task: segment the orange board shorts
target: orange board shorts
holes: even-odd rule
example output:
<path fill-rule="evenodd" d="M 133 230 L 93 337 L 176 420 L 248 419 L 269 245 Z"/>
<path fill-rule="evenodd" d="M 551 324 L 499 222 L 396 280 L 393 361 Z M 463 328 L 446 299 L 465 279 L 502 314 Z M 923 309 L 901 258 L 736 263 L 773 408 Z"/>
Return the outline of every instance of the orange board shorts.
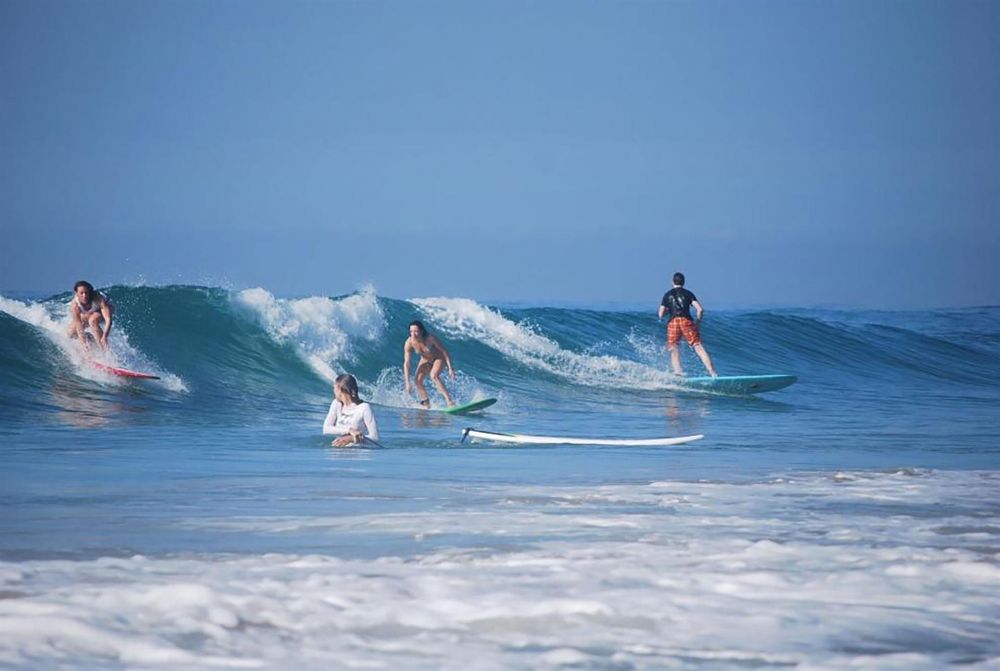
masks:
<path fill-rule="evenodd" d="M 700 336 L 698 326 L 692 320 L 681 317 L 670 320 L 667 326 L 667 340 L 668 346 L 674 346 L 678 344 L 682 335 L 692 347 L 701 344 Z"/>

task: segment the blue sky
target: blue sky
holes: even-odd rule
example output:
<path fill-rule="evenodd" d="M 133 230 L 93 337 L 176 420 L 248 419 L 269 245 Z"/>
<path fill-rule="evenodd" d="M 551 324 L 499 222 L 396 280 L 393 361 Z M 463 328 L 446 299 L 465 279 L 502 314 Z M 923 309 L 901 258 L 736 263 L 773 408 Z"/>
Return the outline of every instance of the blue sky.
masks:
<path fill-rule="evenodd" d="M 136 282 L 260 286 L 282 296 L 342 294 L 371 282 L 382 296 L 448 295 L 492 301 L 657 303 L 674 270 L 683 270 L 705 306 L 768 305 L 906 307 L 1000 304 L 1000 3 L 967 1 L 429 2 L 72 1 L 0 0 L 0 291 L 54 291 L 86 277 L 101 285 Z"/>

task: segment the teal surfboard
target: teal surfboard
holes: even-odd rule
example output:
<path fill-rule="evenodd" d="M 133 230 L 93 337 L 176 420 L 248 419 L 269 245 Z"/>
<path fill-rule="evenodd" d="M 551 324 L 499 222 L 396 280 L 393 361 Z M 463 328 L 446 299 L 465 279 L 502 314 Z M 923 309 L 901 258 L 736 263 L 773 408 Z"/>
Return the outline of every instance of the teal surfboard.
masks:
<path fill-rule="evenodd" d="M 488 398 L 460 405 L 452 406 L 444 408 L 432 408 L 429 410 L 434 410 L 449 414 L 460 415 L 478 411 L 497 403 L 497 399 L 493 398 Z"/>
<path fill-rule="evenodd" d="M 773 374 L 771 375 L 745 375 L 739 376 L 697 377 L 683 378 L 677 382 L 680 387 L 715 393 L 737 395 L 747 395 L 775 391 L 789 386 L 798 380 L 795 375 Z"/>

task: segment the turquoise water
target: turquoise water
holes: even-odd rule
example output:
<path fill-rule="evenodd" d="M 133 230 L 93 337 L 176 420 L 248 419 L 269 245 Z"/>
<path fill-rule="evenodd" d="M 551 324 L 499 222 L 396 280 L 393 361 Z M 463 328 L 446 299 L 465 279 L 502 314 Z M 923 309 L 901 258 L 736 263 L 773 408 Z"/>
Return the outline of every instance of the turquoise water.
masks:
<path fill-rule="evenodd" d="M 105 290 L 119 308 L 110 363 L 160 374 L 160 381 L 126 382 L 93 370 L 62 335 L 67 295 L 31 300 L 0 297 L 0 665 L 11 668 L 210 668 L 215 666 L 257 668 L 937 668 L 955 663 L 994 669 L 1000 662 L 1000 469 L 1000 308 L 898 312 L 804 309 L 715 311 L 703 323 L 704 340 L 721 374 L 791 373 L 800 381 L 783 391 L 747 398 L 685 392 L 669 373 L 654 299 L 648 311 L 483 305 L 463 298 L 391 299 L 367 290 L 349 296 L 284 299 L 258 289 L 234 293 L 213 287 L 115 287 Z M 401 349 L 409 320 L 421 318 L 450 348 L 459 378 L 447 381 L 457 401 L 496 396 L 498 403 L 483 414 L 457 417 L 419 410 L 403 392 Z M 320 434 L 334 374 L 346 371 L 358 376 L 363 397 L 374 402 L 385 449 L 332 449 Z M 670 448 L 516 447 L 460 442 L 468 428 L 566 436 L 644 438 L 704 434 L 705 440 Z M 686 373 L 702 375 L 699 361 L 687 351 Z"/>

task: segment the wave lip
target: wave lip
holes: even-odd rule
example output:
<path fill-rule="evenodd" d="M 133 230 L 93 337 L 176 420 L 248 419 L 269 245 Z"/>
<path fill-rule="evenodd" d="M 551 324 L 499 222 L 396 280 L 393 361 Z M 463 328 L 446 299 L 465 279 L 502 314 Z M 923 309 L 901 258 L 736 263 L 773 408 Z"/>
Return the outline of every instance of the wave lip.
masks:
<path fill-rule="evenodd" d="M 438 298 L 411 299 L 433 324 L 453 337 L 477 341 L 533 370 L 544 372 L 583 386 L 604 387 L 612 383 L 625 388 L 652 390 L 676 387 L 676 378 L 670 373 L 638 361 L 626 359 L 616 355 L 596 355 L 579 353 L 563 348 L 554 340 L 540 333 L 543 325 L 533 325 L 526 322 L 514 322 L 495 310 L 464 298 Z"/>
<path fill-rule="evenodd" d="M 358 340 L 379 341 L 386 330 L 386 318 L 373 287 L 367 286 L 360 292 L 339 299 L 312 297 L 297 299 L 278 299 L 262 288 L 247 289 L 236 294 L 234 301 L 250 311 L 274 341 L 283 344 L 290 344 L 318 375 L 331 383 L 337 375 L 333 365 L 356 362 L 355 344 Z"/>

